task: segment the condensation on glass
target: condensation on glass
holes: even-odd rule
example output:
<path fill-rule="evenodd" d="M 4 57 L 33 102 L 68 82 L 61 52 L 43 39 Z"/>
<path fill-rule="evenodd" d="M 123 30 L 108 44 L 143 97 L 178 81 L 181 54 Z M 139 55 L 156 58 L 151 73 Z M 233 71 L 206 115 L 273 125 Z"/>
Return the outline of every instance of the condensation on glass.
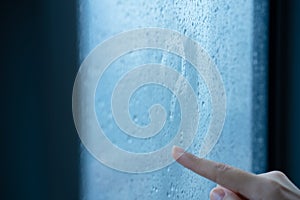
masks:
<path fill-rule="evenodd" d="M 267 56 L 267 43 L 268 1 L 249 0 L 239 1 L 233 0 L 163 1 L 159 0 L 147 1 L 125 0 L 79 0 L 78 7 L 79 39 L 80 60 L 82 61 L 99 43 L 121 32 L 144 27 L 156 27 L 165 28 L 177 31 L 191 38 L 199 43 L 212 58 L 221 74 L 226 92 L 227 105 L 225 124 L 220 138 L 212 151 L 208 154 L 207 158 L 230 164 L 248 171 L 261 172 L 265 170 L 266 162 L 266 112 Z M 123 134 L 113 123 L 111 112 L 103 102 L 110 101 L 110 93 L 118 80 L 130 67 L 150 63 L 167 65 L 176 70 L 186 77 L 197 95 L 200 111 L 199 129 L 196 137 L 188 150 L 197 154 L 199 149 L 210 118 L 211 104 L 209 92 L 203 81 L 190 64 L 180 57 L 161 50 L 146 49 L 129 53 L 115 60 L 111 65 L 101 80 L 96 92 L 95 103 L 97 117 L 110 140 L 119 147 L 133 152 L 144 152 L 153 151 L 165 145 L 173 137 L 176 132 L 180 118 L 180 111 L 178 103 L 172 92 L 158 85 L 150 85 L 141 88 L 134 93 L 129 103 L 130 114 L 135 123 L 146 126 L 149 122 L 147 111 L 151 105 L 159 103 L 165 107 L 168 115 L 167 121 L 161 133 L 149 140 L 141 140 Z M 80 153 L 81 194 L 81 199 L 94 200 L 111 199 L 208 199 L 209 192 L 215 184 L 194 174 L 176 163 L 157 171 L 139 174 L 126 173 L 111 169 L 98 162 L 83 146 Z"/>

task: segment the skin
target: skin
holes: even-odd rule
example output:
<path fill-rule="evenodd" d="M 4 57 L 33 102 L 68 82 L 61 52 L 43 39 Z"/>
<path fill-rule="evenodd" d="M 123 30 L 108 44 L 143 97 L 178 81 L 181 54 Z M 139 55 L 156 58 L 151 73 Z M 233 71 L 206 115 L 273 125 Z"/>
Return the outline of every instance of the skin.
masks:
<path fill-rule="evenodd" d="M 300 200 L 300 191 L 282 172 L 274 171 L 258 175 L 243 171 L 234 167 L 197 157 L 189 153 L 185 152 L 182 148 L 174 146 L 172 151 L 172 155 L 177 162 L 196 173 L 218 184 L 218 185 L 210 191 L 210 200 L 242 200 L 246 199 L 253 200 Z"/>

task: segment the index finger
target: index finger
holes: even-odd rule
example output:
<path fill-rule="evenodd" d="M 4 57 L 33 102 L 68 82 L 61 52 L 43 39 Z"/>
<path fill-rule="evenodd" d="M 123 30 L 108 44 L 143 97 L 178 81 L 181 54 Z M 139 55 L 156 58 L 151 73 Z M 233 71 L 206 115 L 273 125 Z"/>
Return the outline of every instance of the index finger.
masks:
<path fill-rule="evenodd" d="M 259 191 L 260 184 L 258 176 L 241 170 L 224 164 L 223 163 L 219 163 L 201 158 L 199 158 L 191 154 L 186 152 L 181 148 L 177 147 L 173 147 L 172 155 L 176 161 L 185 167 L 206 178 L 211 180 L 228 189 L 249 198 Z"/>

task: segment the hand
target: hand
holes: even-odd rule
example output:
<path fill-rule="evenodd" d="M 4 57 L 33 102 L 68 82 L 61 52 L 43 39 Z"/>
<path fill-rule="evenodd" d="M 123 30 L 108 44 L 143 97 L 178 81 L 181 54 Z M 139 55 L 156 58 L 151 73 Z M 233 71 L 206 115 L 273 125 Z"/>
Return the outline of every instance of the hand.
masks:
<path fill-rule="evenodd" d="M 242 200 L 246 199 L 255 200 L 300 200 L 300 190 L 281 172 L 275 171 L 258 175 L 252 174 L 230 166 L 221 163 L 217 163 L 212 161 L 197 157 L 191 154 L 186 152 L 181 148 L 177 147 L 173 147 L 172 155 L 176 161 L 185 167 L 206 178 L 215 182 L 219 185 L 213 189 L 210 194 L 210 200 Z"/>

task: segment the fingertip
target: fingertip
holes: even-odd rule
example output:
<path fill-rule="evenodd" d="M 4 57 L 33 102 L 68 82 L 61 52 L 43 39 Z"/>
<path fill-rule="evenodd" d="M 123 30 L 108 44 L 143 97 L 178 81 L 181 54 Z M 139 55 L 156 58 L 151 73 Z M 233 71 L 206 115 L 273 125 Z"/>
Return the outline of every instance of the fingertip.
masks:
<path fill-rule="evenodd" d="M 172 156 L 176 161 L 178 159 L 184 154 L 185 150 L 180 147 L 176 146 L 173 146 L 172 151 Z"/>
<path fill-rule="evenodd" d="M 224 199 L 225 195 L 225 191 L 221 188 L 218 187 L 214 188 L 212 191 L 211 189 L 210 196 L 210 200 L 220 200 Z"/>
<path fill-rule="evenodd" d="M 213 188 L 210 193 L 210 200 L 242 200 L 246 198 L 244 198 L 239 196 L 235 193 L 221 186 L 216 186 L 218 187 Z"/>

